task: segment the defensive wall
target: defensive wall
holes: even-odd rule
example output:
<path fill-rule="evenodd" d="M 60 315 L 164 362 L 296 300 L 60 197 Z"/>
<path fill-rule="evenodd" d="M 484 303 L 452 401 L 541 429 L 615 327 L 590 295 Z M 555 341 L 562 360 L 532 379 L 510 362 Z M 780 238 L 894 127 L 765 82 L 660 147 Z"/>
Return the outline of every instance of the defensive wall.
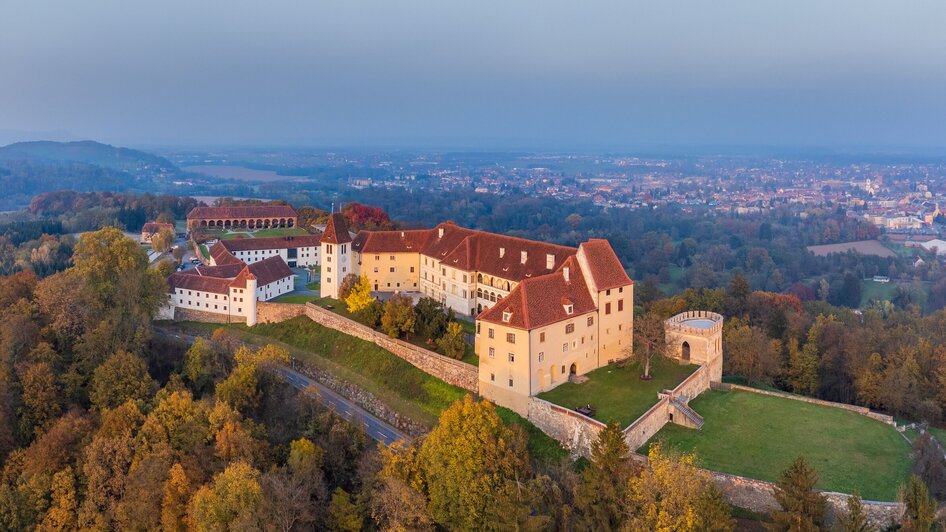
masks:
<path fill-rule="evenodd" d="M 318 324 L 375 344 L 413 365 L 419 369 L 452 385 L 477 393 L 478 389 L 478 367 L 439 354 L 398 339 L 391 338 L 385 334 L 313 304 L 307 302 L 304 312 L 307 317 Z"/>
<path fill-rule="evenodd" d="M 257 323 L 276 323 L 288 320 L 306 314 L 306 306 L 303 304 L 293 304 L 265 302 L 257 302 Z"/>
<path fill-rule="evenodd" d="M 721 391 L 739 390 L 754 393 L 789 399 L 813 404 L 843 409 L 851 411 L 886 423 L 895 426 L 895 422 L 893 416 L 878 413 L 872 411 L 866 407 L 828 401 L 783 392 L 759 389 L 741 385 L 719 382 L 721 383 L 712 383 L 712 388 Z"/>

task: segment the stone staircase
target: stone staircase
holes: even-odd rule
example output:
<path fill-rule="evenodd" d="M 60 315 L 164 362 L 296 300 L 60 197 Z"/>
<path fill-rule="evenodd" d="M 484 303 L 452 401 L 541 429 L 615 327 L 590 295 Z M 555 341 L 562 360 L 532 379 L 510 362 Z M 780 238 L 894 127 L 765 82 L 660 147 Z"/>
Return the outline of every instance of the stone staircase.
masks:
<path fill-rule="evenodd" d="M 683 396 L 681 397 L 672 397 L 670 401 L 674 408 L 683 415 L 694 425 L 697 430 L 701 429 L 704 423 L 703 418 L 696 411 L 689 407 L 687 397 Z"/>

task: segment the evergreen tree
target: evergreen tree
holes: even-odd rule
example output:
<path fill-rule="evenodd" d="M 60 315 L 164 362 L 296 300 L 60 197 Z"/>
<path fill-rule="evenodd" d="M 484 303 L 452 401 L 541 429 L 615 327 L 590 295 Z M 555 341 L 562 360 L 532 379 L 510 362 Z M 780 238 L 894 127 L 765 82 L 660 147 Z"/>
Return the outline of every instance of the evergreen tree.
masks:
<path fill-rule="evenodd" d="M 929 494 L 926 484 L 916 475 L 912 475 L 908 482 L 900 489 L 899 498 L 900 502 L 904 504 L 905 509 L 904 522 L 904 529 L 911 532 L 929 532 L 935 523 L 937 508 L 937 503 Z"/>
<path fill-rule="evenodd" d="M 629 456 L 629 450 L 619 423 L 611 422 L 599 434 L 591 449 L 591 463 L 583 470 L 574 496 L 576 507 L 580 513 L 580 523 L 589 530 L 615 530 L 620 528 L 625 521 L 624 508 L 633 471 L 633 464 Z"/>
<path fill-rule="evenodd" d="M 799 532 L 818 531 L 823 526 L 827 501 L 823 494 L 814 489 L 818 481 L 818 474 L 803 457 L 799 456 L 783 473 L 776 483 L 774 497 L 782 509 L 773 512 L 773 529 L 783 531 Z"/>
<path fill-rule="evenodd" d="M 836 529 L 840 532 L 870 532 L 876 529 L 869 524 L 861 498 L 856 490 L 848 499 L 847 504 L 847 512 L 840 516 L 836 524 Z"/>

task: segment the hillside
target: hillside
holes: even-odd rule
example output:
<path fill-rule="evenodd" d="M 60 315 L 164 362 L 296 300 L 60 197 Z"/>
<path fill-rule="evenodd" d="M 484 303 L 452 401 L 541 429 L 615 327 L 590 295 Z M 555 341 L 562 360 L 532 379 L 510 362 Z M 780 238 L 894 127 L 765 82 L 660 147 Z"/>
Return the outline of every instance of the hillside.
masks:
<path fill-rule="evenodd" d="M 92 141 L 66 142 L 37 141 L 16 143 L 0 148 L 0 187 L 5 191 L 0 201 L 0 211 L 20 208 L 28 204 L 33 195 L 43 192 L 66 189 L 77 191 L 125 191 L 148 192 L 160 189 L 161 185 L 180 175 L 180 170 L 166 159 L 148 153 L 126 148 L 116 147 Z"/>

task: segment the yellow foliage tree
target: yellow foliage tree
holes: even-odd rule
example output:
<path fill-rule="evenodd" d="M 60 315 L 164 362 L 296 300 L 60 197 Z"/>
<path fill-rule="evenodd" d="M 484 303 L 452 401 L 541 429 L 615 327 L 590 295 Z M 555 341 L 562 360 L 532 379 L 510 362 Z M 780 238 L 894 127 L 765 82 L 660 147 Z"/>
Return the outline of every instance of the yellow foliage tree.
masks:
<path fill-rule="evenodd" d="M 36 527 L 37 532 L 50 532 L 76 529 L 77 523 L 77 505 L 75 485 L 75 476 L 71 467 L 67 466 L 64 470 L 58 472 L 52 477 L 51 496 L 51 505 L 40 524 Z"/>
<path fill-rule="evenodd" d="M 371 294 L 371 286 L 367 276 L 361 276 L 349 293 L 345 301 L 349 313 L 356 313 L 370 306 L 373 301 Z"/>
<path fill-rule="evenodd" d="M 263 496 L 259 471 L 244 462 L 238 462 L 228 466 L 224 471 L 216 475 L 210 485 L 204 485 L 195 494 L 190 503 L 190 513 L 195 529 L 201 531 L 211 531 L 232 529 L 238 530 L 251 523 L 254 515 L 260 504 Z"/>
<path fill-rule="evenodd" d="M 163 532 L 183 532 L 191 528 L 192 524 L 187 514 L 187 505 L 191 495 L 191 486 L 183 468 L 179 463 L 175 463 L 170 469 L 164 485 L 164 494 L 161 509 L 161 526 Z"/>
<path fill-rule="evenodd" d="M 694 454 L 677 455 L 667 451 L 658 443 L 650 447 L 648 463 L 640 475 L 631 480 L 628 510 L 630 517 L 624 530 L 651 530 L 657 532 L 702 531 L 731 531 L 734 525 L 728 507 L 707 473 L 697 468 Z"/>

